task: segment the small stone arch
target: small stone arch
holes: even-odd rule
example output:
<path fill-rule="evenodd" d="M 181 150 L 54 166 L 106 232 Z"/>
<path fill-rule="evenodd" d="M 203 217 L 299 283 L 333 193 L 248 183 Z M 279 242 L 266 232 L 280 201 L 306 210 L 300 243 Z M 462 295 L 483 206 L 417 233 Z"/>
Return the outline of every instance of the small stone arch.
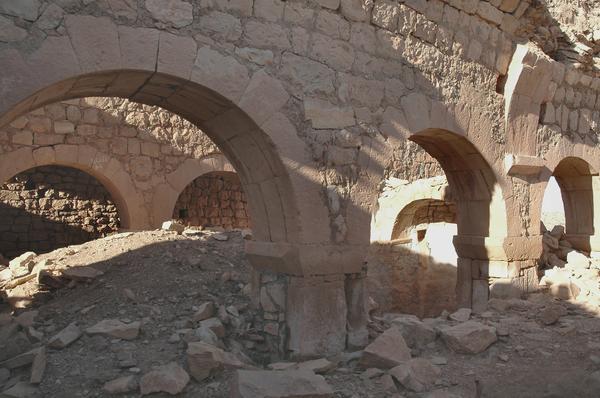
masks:
<path fill-rule="evenodd" d="M 554 168 L 552 174 L 560 187 L 565 216 L 565 227 L 566 239 L 572 244 L 574 248 L 588 253 L 592 251 L 592 241 L 600 224 L 600 216 L 597 211 L 600 199 L 597 194 L 600 190 L 600 182 L 598 178 L 598 171 L 585 160 L 579 157 L 569 156 L 560 160 Z"/>
<path fill-rule="evenodd" d="M 117 160 L 106 155 L 89 146 L 83 146 L 64 144 L 34 149 L 26 147 L 0 155 L 0 181 L 5 181 L 22 172 L 39 166 L 58 165 L 70 167 L 80 170 L 90 175 L 100 182 L 107 190 L 113 199 L 118 210 L 121 222 L 121 228 L 136 230 L 146 229 L 150 228 L 149 216 L 145 209 L 143 198 L 133 188 L 133 182 L 128 173 Z"/>

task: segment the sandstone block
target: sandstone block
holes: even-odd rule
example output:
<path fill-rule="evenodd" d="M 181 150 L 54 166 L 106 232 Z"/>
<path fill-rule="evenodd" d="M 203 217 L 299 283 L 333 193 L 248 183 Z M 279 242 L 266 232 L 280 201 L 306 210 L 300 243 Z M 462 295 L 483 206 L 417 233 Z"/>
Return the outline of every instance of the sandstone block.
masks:
<path fill-rule="evenodd" d="M 433 387 L 436 380 L 439 376 L 441 372 L 438 367 L 432 364 L 429 360 L 422 358 L 414 358 L 391 369 L 389 372 L 398 382 L 408 389 L 415 392 L 423 392 L 429 390 Z"/>
<path fill-rule="evenodd" d="M 140 389 L 141 395 L 145 395 L 160 392 L 165 392 L 173 395 L 180 394 L 191 379 L 185 370 L 175 362 L 171 362 L 171 363 L 157 367 L 143 376 L 140 381 Z"/>
<path fill-rule="evenodd" d="M 124 376 L 107 382 L 103 385 L 102 389 L 106 392 L 110 394 L 121 394 L 129 392 L 136 391 L 138 387 L 138 383 L 135 376 L 131 375 L 129 376 Z"/>
<path fill-rule="evenodd" d="M 440 331 L 442 338 L 448 347 L 454 351 L 459 353 L 472 354 L 480 353 L 486 349 L 497 340 L 496 332 L 495 328 L 473 321 L 468 321 L 452 327 L 444 328 Z"/>
<path fill-rule="evenodd" d="M 137 321 L 129 323 L 125 323 L 115 319 L 106 319 L 99 322 L 95 325 L 86 329 L 86 333 L 91 335 L 98 334 L 128 340 L 132 340 L 138 337 L 141 324 Z"/>
<path fill-rule="evenodd" d="M 200 382 L 216 372 L 220 372 L 224 369 L 235 369 L 247 366 L 243 363 L 233 354 L 226 352 L 219 348 L 203 342 L 193 342 L 188 345 L 186 353 L 187 357 L 187 361 L 190 373 L 196 380 Z"/>
<path fill-rule="evenodd" d="M 145 6 L 154 18 L 159 21 L 172 26 L 176 28 L 180 28 L 189 25 L 193 22 L 193 6 L 188 2 L 177 0 L 145 0 Z"/>
<path fill-rule="evenodd" d="M 48 346 L 53 347 L 51 348 L 61 349 L 66 347 L 78 339 L 82 334 L 80 329 L 74 321 L 66 327 L 57 334 L 52 337 L 48 342 Z"/>
<path fill-rule="evenodd" d="M 437 334 L 433 327 L 422 322 L 414 315 L 404 314 L 395 318 L 391 322 L 393 326 L 398 328 L 406 343 L 410 347 L 422 347 L 436 340 Z"/>
<path fill-rule="evenodd" d="M 391 327 L 378 337 L 364 349 L 362 357 L 360 361 L 361 366 L 368 368 L 378 368 L 387 369 L 398 365 L 410 359 L 411 355 L 410 351 L 400 331 L 397 327 Z"/>
<path fill-rule="evenodd" d="M 313 128 L 318 129 L 326 129 L 341 128 L 355 125 L 354 110 L 349 107 L 344 108 L 338 107 L 326 101 L 320 99 L 312 98 L 304 100 L 305 114 L 305 118 L 312 121 Z"/>
<path fill-rule="evenodd" d="M 333 390 L 327 383 L 324 378 L 309 371 L 294 370 L 276 371 L 256 371 L 238 370 L 232 383 L 231 398 L 254 398 L 258 397 L 289 398 L 299 398 L 303 397 L 320 398 L 326 398 L 335 396 Z"/>

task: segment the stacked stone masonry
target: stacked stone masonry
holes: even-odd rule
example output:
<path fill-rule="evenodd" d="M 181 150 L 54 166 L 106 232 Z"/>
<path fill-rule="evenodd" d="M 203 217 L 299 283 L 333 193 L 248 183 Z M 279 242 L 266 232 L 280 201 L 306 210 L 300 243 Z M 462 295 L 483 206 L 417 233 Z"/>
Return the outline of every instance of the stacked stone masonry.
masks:
<path fill-rule="evenodd" d="M 1 5 L 0 68 L 3 72 L 0 106 L 1 146 L 11 146 L 24 114 L 55 102 L 83 97 L 116 96 L 163 107 L 197 124 L 235 166 L 245 191 L 255 239 L 246 243 L 247 255 L 259 273 L 277 273 L 286 278 L 285 324 L 278 333 L 292 355 L 315 355 L 324 344 L 334 348 L 361 337 L 361 329 L 347 327 L 349 319 L 363 319 L 364 306 L 352 304 L 352 297 L 361 297 L 362 274 L 365 256 L 376 230 L 369 228 L 386 179 L 398 177 L 411 181 L 445 172 L 457 213 L 457 304 L 482 310 L 489 296 L 489 278 L 502 278 L 526 291 L 536 288 L 536 262 L 542 251 L 539 223 L 543 190 L 555 167 L 566 157 L 578 157 L 600 171 L 600 151 L 592 137 L 599 131 L 593 122 L 599 93 L 597 71 L 592 64 L 568 64 L 537 47 L 526 26 L 533 18 L 528 0 L 408 0 L 233 0 L 169 1 L 167 6 L 156 1 L 10 1 Z M 106 142 L 102 135 L 83 144 L 53 141 L 58 134 L 50 133 L 49 139 L 3 152 L 0 171 L 13 170 L 24 161 L 64 160 L 74 144 L 78 158 L 88 159 L 91 171 L 106 170 L 109 179 L 127 187 L 116 205 L 133 196 L 145 215 L 164 206 L 167 196 L 175 198 L 193 179 L 190 172 L 200 166 L 188 160 L 169 171 L 154 149 L 147 147 L 141 166 L 106 159 L 92 141 Z M 561 110 L 560 123 L 552 121 L 550 103 Z M 552 15 L 559 0 L 548 0 L 542 6 Z M 145 180 L 141 185 L 127 179 L 137 171 Z M 591 251 L 598 250 L 598 241 L 590 236 Z M 147 215 L 148 226 L 161 217 Z M 591 139 L 580 139 L 579 131 Z"/>
<path fill-rule="evenodd" d="M 119 226 L 117 210 L 107 190 L 94 178 L 76 169 L 64 167 L 50 166 L 34 168 L 19 174 L 0 187 L 0 251 L 6 258 L 13 258 L 27 251 L 46 252 L 73 244 L 79 244 L 100 237 L 117 230 Z"/>
<path fill-rule="evenodd" d="M 173 214 L 173 219 L 178 219 L 186 225 L 215 227 L 244 229 L 250 227 L 249 217 L 247 212 L 245 196 L 238 177 L 233 173 L 213 172 L 197 178 L 183 191 L 176 202 Z"/>
<path fill-rule="evenodd" d="M 103 167 L 88 164 L 80 157 L 91 156 L 87 161 L 106 162 L 114 159 L 130 178 L 131 188 L 136 192 L 136 196 L 125 199 L 123 207 L 137 207 L 138 217 L 125 221 L 125 228 L 146 228 L 159 225 L 164 220 L 170 218 L 178 195 L 182 192 L 185 185 L 206 172 L 226 170 L 233 171 L 212 141 L 196 127 L 184 119 L 160 108 L 147 106 L 117 98 L 84 98 L 51 104 L 36 110 L 14 121 L 0 135 L 0 147 L 3 153 L 18 153 L 22 151 L 32 151 L 33 157 L 30 167 L 54 163 L 77 166 L 104 181 Z M 156 186 L 175 178 L 179 180 L 173 184 L 174 192 L 163 205 L 169 209 L 158 208 L 156 196 Z M 62 160 L 48 153 L 47 149 L 59 149 L 63 153 Z M 111 181 L 107 186 L 119 197 L 121 187 L 114 187 Z M 196 209 L 191 208 L 191 192 L 187 192 L 190 211 L 198 213 Z M 201 162 L 206 162 L 206 167 L 198 167 Z M 212 224 L 221 226 L 215 218 Z M 195 206 L 204 202 L 200 200 L 195 202 Z M 240 226 L 248 222 L 239 221 Z"/>

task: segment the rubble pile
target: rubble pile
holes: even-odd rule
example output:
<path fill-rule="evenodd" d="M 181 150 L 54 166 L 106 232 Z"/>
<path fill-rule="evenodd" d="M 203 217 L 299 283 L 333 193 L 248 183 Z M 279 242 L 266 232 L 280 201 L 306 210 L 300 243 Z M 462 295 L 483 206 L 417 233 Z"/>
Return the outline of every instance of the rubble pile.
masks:
<path fill-rule="evenodd" d="M 405 313 L 372 313 L 369 324 L 370 343 L 362 350 L 315 358 L 287 358 L 279 356 L 265 343 L 251 298 L 250 269 L 243 256 L 244 233 L 215 230 L 193 230 L 166 222 L 164 230 L 120 234 L 38 256 L 29 253 L 11 261 L 8 271 L 16 273 L 1 290 L 15 307 L 0 306 L 0 397 L 65 397 L 153 396 L 214 397 L 404 397 L 551 396 L 593 397 L 600 387 L 600 319 L 574 301 L 535 293 L 527 299 L 491 300 L 486 311 L 475 315 L 468 307 L 425 320 Z M 11 288 L 13 280 L 31 275 L 31 279 Z M 501 380 L 519 378 L 520 383 L 505 383 Z M 73 272 L 88 267 L 96 271 Z M 539 393 L 539 385 L 548 386 Z"/>
<path fill-rule="evenodd" d="M 543 232 L 543 251 L 540 261 L 540 271 L 542 275 L 540 282 L 540 287 L 547 290 L 554 296 L 564 300 L 572 299 L 585 304 L 600 311 L 600 259 L 592 258 L 585 253 L 575 250 L 566 238 L 563 226 L 556 226 L 550 231 Z"/>

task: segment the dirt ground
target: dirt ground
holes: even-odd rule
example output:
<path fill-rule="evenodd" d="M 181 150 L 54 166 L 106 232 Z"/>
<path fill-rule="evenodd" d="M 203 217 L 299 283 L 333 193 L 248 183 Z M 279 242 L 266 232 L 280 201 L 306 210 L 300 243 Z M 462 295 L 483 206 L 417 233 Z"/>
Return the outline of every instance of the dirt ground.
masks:
<path fill-rule="evenodd" d="M 190 319 L 202 303 L 215 302 L 218 316 L 225 326 L 224 348 L 244 361 L 258 367 L 266 367 L 271 359 L 254 330 L 253 320 L 256 314 L 251 305 L 249 294 L 250 267 L 243 255 L 243 240 L 239 232 L 218 233 L 198 232 L 187 236 L 164 230 L 121 234 L 37 256 L 36 263 L 49 258 L 59 267 L 90 266 L 104 273 L 86 282 L 68 282 L 64 287 L 52 289 L 41 288 L 32 280 L 10 291 L 11 300 L 28 306 L 14 311 L 5 303 L 1 308 L 0 339 L 3 332 L 18 320 L 27 332 L 32 348 L 43 344 L 73 321 L 83 330 L 105 319 L 118 319 L 126 323 L 141 321 L 140 335 L 135 339 L 125 340 L 84 333 L 75 342 L 63 349 L 47 348 L 45 371 L 41 382 L 27 396 L 52 397 L 97 397 L 112 396 L 102 389 L 106 382 L 127 375 L 143 376 L 155 366 L 177 361 L 186 370 L 186 342 L 196 326 Z M 536 294 L 525 300 L 513 300 L 502 303 L 471 319 L 497 328 L 498 340 L 483 352 L 474 355 L 456 354 L 439 338 L 424 347 L 412 351 L 411 355 L 434 360 L 442 371 L 431 390 L 421 393 L 411 392 L 392 380 L 385 371 L 372 373 L 370 379 L 359 364 L 360 353 L 348 353 L 329 359 L 336 367 L 324 375 L 338 397 L 600 397 L 600 318 L 598 313 L 575 303 L 557 300 L 544 294 Z M 233 373 L 225 370 L 200 383 L 192 379 L 178 397 L 228 397 Z M 31 369 L 29 365 L 3 371 L 0 361 L 0 391 L 8 390 L 20 381 L 29 381 Z M 540 311 L 550 304 L 562 305 L 567 311 L 556 323 L 547 326 L 540 321 Z M 373 339 L 389 326 L 390 314 L 373 314 L 370 330 Z M 457 324 L 454 320 L 442 317 L 428 322 L 441 326 Z M 120 396 L 137 398 L 141 393 L 137 390 Z M 149 396 L 163 397 L 171 395 L 158 393 Z M 38 315 L 27 321 L 33 310 Z"/>

